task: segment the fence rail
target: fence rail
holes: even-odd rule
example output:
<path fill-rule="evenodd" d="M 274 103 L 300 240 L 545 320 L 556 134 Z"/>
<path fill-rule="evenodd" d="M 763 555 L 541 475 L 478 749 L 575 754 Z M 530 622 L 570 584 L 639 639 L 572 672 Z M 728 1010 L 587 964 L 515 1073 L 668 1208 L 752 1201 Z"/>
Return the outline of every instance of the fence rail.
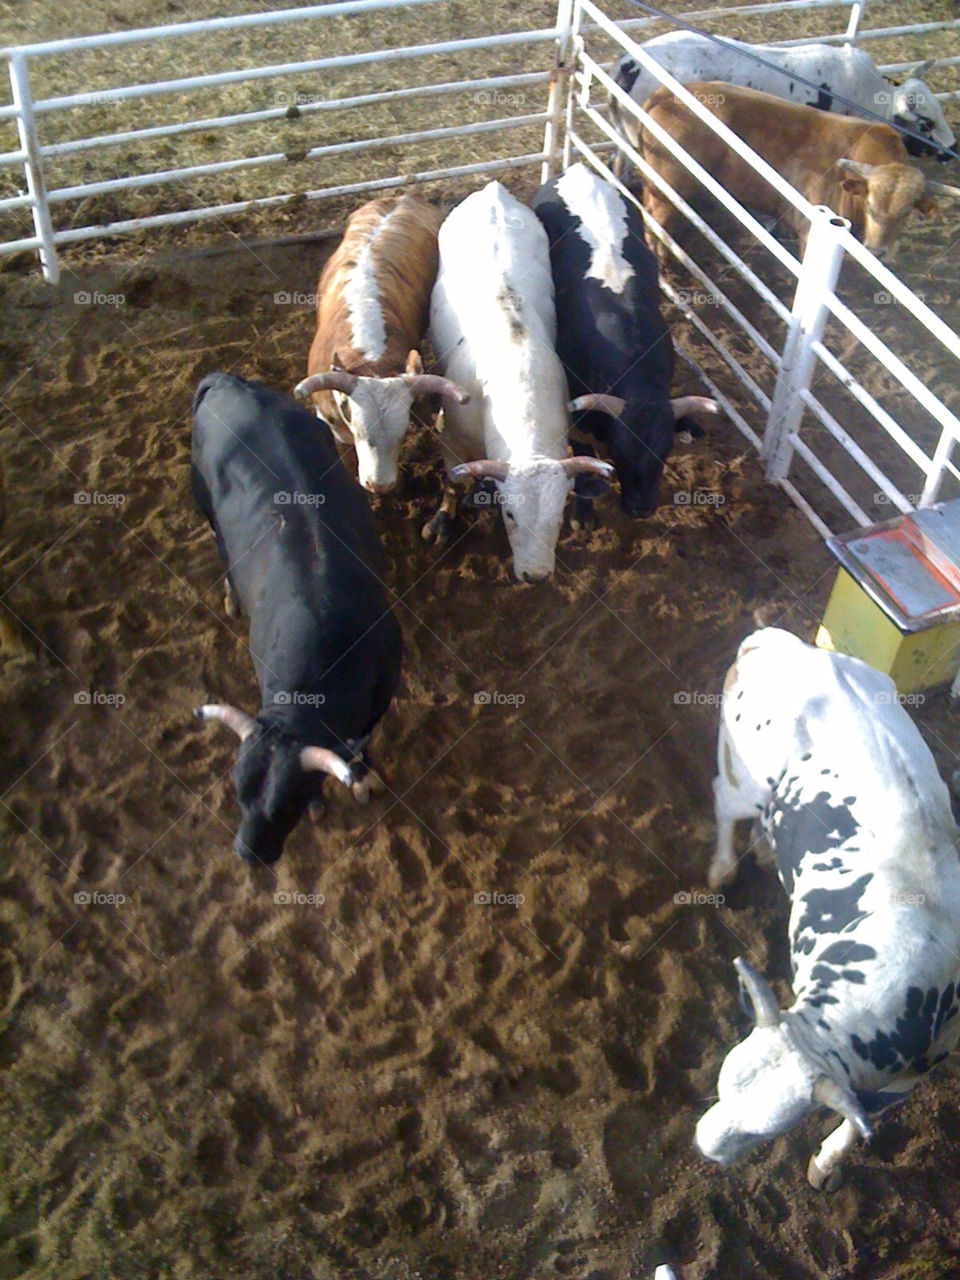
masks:
<path fill-rule="evenodd" d="M 215 33 L 296 24 L 412 8 L 409 0 L 352 0 L 341 3 L 198 21 L 90 37 L 43 42 L 0 50 L 9 63 L 12 102 L 0 106 L 0 120 L 16 121 L 20 148 L 0 154 L 0 171 L 20 167 L 25 175 L 25 190 L 0 199 L 0 215 L 29 210 L 34 234 L 0 238 L 0 256 L 36 249 L 46 280 L 59 279 L 58 246 L 141 230 L 207 220 L 239 212 L 377 191 L 535 165 L 544 161 L 545 151 L 520 150 L 470 164 L 412 165 L 406 173 L 321 186 L 86 225 L 56 226 L 53 213 L 56 206 L 75 204 L 91 197 L 186 184 L 196 179 L 365 155 L 429 143 L 488 135 L 498 138 L 547 123 L 547 110 L 527 111 L 485 120 L 461 120 L 448 126 L 412 130 L 307 147 L 294 154 L 281 150 L 257 152 L 228 159 L 53 186 L 48 180 L 49 162 L 99 149 L 283 121 L 293 109 L 297 118 L 382 105 L 466 94 L 496 96 L 521 87 L 547 85 L 551 78 L 549 53 L 538 60 L 544 68 L 514 75 L 466 76 L 462 79 L 284 103 L 272 108 L 229 113 L 43 143 L 40 132 L 45 120 L 84 108 L 154 100 L 160 98 L 395 63 L 412 63 L 439 56 L 465 57 L 498 49 L 551 47 L 557 40 L 557 27 L 487 34 L 221 71 L 36 98 L 31 91 L 30 62 L 54 55 L 68 64 L 71 55 L 136 43 L 168 41 L 175 59 L 178 40 Z M 412 0 L 413 7 L 449 6 L 449 0 Z"/>

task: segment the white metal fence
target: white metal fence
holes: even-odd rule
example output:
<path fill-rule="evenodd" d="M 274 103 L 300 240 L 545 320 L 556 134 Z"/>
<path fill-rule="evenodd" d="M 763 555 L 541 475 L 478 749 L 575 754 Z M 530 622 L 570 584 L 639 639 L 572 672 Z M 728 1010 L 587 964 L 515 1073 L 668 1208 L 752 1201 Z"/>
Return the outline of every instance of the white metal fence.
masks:
<path fill-rule="evenodd" d="M 960 481 L 950 450 L 960 429 L 959 402 L 946 403 L 916 371 L 888 323 L 884 336 L 845 286 L 843 299 L 834 290 L 842 262 L 864 274 L 873 293 L 901 312 L 947 364 L 939 384 L 960 386 L 960 338 L 918 296 L 833 220 L 814 211 L 771 170 L 765 175 L 795 207 L 813 217 L 813 229 L 802 263 L 701 170 L 701 184 L 724 205 L 792 287 L 779 289 L 662 182 L 612 128 L 605 113 L 608 93 L 639 120 L 644 113 L 608 76 L 611 59 L 625 50 L 644 64 L 710 126 L 724 132 L 712 114 L 644 54 L 635 42 L 664 27 L 654 16 L 610 18 L 611 0 L 559 0 L 556 25 L 306 58 L 35 96 L 33 72 L 54 59 L 58 82 L 92 53 L 162 44 L 166 64 L 177 61 L 181 41 L 279 28 L 316 31 L 342 19 L 442 14 L 450 0 L 349 0 L 335 3 L 29 45 L 2 51 L 10 66 L 11 102 L 0 106 L 0 128 L 16 126 L 17 147 L 0 154 L 0 173 L 10 191 L 19 172 L 23 189 L 0 198 L 0 255 L 36 250 L 48 281 L 58 279 L 58 247 L 86 240 L 309 201 L 540 165 L 543 176 L 581 156 L 612 181 L 609 154 L 619 147 L 647 182 L 655 182 L 698 230 L 713 257 L 704 267 L 655 224 L 647 223 L 693 280 L 693 292 L 664 279 L 663 290 L 684 316 L 689 334 L 681 350 L 745 436 L 761 453 L 770 479 L 782 485 L 823 534 L 837 515 L 864 525 L 878 518 L 877 502 L 902 512 L 937 499 L 946 481 Z M 960 27 L 960 19 L 862 29 L 862 5 L 843 0 L 776 0 L 772 2 L 684 12 L 683 19 L 724 33 L 734 17 L 756 22 L 778 16 L 844 9 L 846 31 L 818 33 L 816 39 L 878 41 L 904 35 L 928 37 Z M 195 95 L 266 83 L 276 86 L 348 73 L 352 68 L 365 74 L 360 92 L 296 93 L 291 103 L 276 93 L 274 104 L 153 122 L 147 106 L 157 100 L 197 102 Z M 325 161 L 362 167 L 352 178 L 212 203 L 197 197 L 196 181 L 240 174 L 247 189 L 268 172 L 283 186 L 291 165 Z M 236 137 L 239 155 L 119 174 L 115 157 L 138 147 L 199 137 Z M 414 104 L 449 103 L 456 118 L 446 123 L 383 132 L 364 127 L 371 109 L 411 111 Z M 274 142 L 290 119 L 341 120 L 345 111 L 358 123 L 346 134 L 292 151 Z M 85 111 L 131 102 L 144 114 L 128 127 L 91 132 L 82 125 Z M 460 67 L 490 55 L 512 63 L 486 72 L 437 79 L 438 55 Z M 170 189 L 174 207 L 135 216 L 122 203 L 136 194 Z M 428 67 L 420 81 L 372 88 L 366 78 L 377 69 Z M 462 152 L 450 162 L 417 167 L 418 146 L 450 141 Z M 894 398 L 871 389 L 870 360 L 898 387 Z M 51 178 L 82 159 L 94 173 L 74 180 Z M 533 128 L 543 145 L 511 150 L 509 140 Z M 114 217 L 85 216 L 98 198 L 117 202 Z M 476 101 L 524 108 L 477 118 Z M 762 170 L 762 162 L 731 134 L 726 140 Z M 484 157 L 464 162 L 463 152 L 486 139 Z M 4 232 L 17 216 L 33 231 Z M 893 73 L 915 65 L 901 60 L 880 68 Z M 526 89 L 540 100 L 526 110 Z M 80 120 L 79 134 L 62 126 Z M 391 163 L 375 173 L 376 157 Z M 530 56 L 518 69 L 518 49 Z M 672 139 L 660 139 L 683 159 Z M 829 497 L 827 516 L 818 491 Z"/>
<path fill-rule="evenodd" d="M 960 405 L 954 395 L 952 407 L 926 385 L 900 348 L 900 325 L 878 324 L 877 302 L 906 311 L 924 348 L 936 343 L 951 371 L 938 379 L 945 388 L 960 386 L 960 338 L 920 297 L 853 237 L 844 222 L 812 207 L 629 37 L 628 29 L 647 24 L 613 22 L 594 0 L 572 0 L 568 36 L 569 68 L 562 164 L 581 157 L 612 182 L 641 210 L 650 232 L 666 245 L 693 282 L 693 293 L 664 280 L 661 285 L 702 342 L 682 352 L 763 459 L 769 480 L 780 483 L 824 536 L 831 534 L 830 517 L 867 525 L 881 517 L 932 503 L 944 494 L 944 482 L 960 480 L 951 452 L 960 430 Z M 811 234 L 801 263 L 660 128 L 607 74 L 610 46 L 635 58 L 774 186 L 793 207 L 811 219 Z M 792 296 L 783 297 L 616 133 L 606 116 L 608 94 L 652 132 L 738 222 L 754 245 L 763 249 L 794 281 Z M 709 269 L 700 264 L 643 211 L 635 195 L 616 179 L 597 140 L 613 145 L 696 227 L 712 256 Z M 874 304 L 868 312 L 834 290 L 845 258 L 867 275 Z M 859 32 L 858 39 L 960 26 L 954 22 Z M 867 388 L 879 380 L 863 367 L 867 358 L 898 391 L 880 396 Z M 706 370 L 703 351 L 735 381 L 736 391 Z M 728 333 L 745 337 L 752 359 L 745 362 L 728 339 Z M 756 371 L 757 355 L 765 360 L 771 378 L 766 389 Z M 856 348 L 859 370 L 853 371 L 843 350 Z M 856 31 L 859 6 L 854 6 L 848 30 Z M 864 486 L 873 493 L 872 511 L 862 497 Z M 691 305 L 698 297 L 708 300 L 707 308 Z M 793 6 L 761 6 L 766 12 Z"/>
<path fill-rule="evenodd" d="M 31 67 L 50 58 L 68 74 L 72 58 L 128 45 L 161 42 L 175 65 L 180 46 L 196 37 L 293 25 L 303 31 L 305 45 L 315 39 L 316 22 L 329 27 L 335 19 L 397 12 L 409 25 L 412 11 L 449 8 L 449 0 L 351 0 L 287 10 L 214 19 L 21 46 L 0 51 L 9 63 L 11 104 L 0 106 L 0 121 L 16 121 L 19 147 L 0 154 L 0 170 L 20 169 L 24 176 L 25 190 L 0 199 L 0 215 L 23 209 L 32 216 L 33 234 L 0 238 L 0 256 L 36 249 L 46 278 L 54 283 L 59 276 L 57 246 L 161 226 L 212 219 L 257 208 L 266 208 L 531 165 L 543 160 L 542 149 L 510 155 L 507 140 L 510 132 L 546 124 L 546 109 L 477 119 L 477 99 L 490 103 L 524 101 L 520 88 L 546 85 L 556 31 L 554 27 L 364 50 L 359 52 L 38 97 L 31 90 Z M 192 134 L 241 129 L 351 110 L 362 133 L 363 110 L 384 104 L 403 104 L 464 94 L 473 107 L 450 125 L 308 146 L 296 152 L 273 150 L 222 160 L 51 187 L 49 167 L 67 156 Z M 451 55 L 458 58 L 517 48 L 542 49 L 537 70 L 511 75 L 487 75 L 339 96 L 323 84 L 318 93 L 276 95 L 293 100 L 268 107 L 52 141 L 42 139 L 44 121 L 88 108 L 173 97 L 260 82 L 290 83 L 291 77 L 311 78 L 358 68 L 378 68 Z M 56 226 L 55 211 L 63 206 L 80 207 L 88 199 L 243 171 L 248 182 L 254 171 L 328 159 L 358 160 L 377 152 L 389 154 L 401 147 L 415 157 L 417 144 L 469 138 L 482 134 L 498 140 L 499 153 L 490 159 L 281 193 L 87 225 L 75 216 L 69 226 Z M 102 169 L 110 172 L 110 160 L 102 160 Z"/>

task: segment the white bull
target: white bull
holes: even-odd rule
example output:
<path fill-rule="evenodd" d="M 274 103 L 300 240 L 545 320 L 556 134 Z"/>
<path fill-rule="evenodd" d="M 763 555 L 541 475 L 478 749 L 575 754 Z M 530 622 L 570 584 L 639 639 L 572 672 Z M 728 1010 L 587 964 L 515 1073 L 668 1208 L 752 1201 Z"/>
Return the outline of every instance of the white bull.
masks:
<path fill-rule="evenodd" d="M 440 266 L 430 308 L 430 339 L 439 369 L 470 395 L 468 403 L 445 403 L 441 447 L 450 483 L 487 478 L 495 483 L 519 580 L 542 581 L 552 573 L 565 503 L 578 473 L 613 474 L 613 467 L 592 457 L 568 457 L 568 390 L 564 369 L 555 351 L 556 323 L 548 237 L 538 218 L 495 181 L 465 199 L 446 219 L 439 232 Z M 440 510 L 424 529 L 424 537 L 443 536 L 456 505 L 449 483 Z"/>
<path fill-rule="evenodd" d="M 929 151 L 940 153 L 954 145 L 955 136 L 945 118 L 938 99 L 919 77 L 937 61 L 933 58 L 915 67 L 915 74 L 898 86 L 882 77 L 869 53 L 852 45 L 811 44 L 788 48 L 716 38 L 685 31 L 674 31 L 647 41 L 641 46 L 681 83 L 720 80 L 766 92 L 778 97 L 845 114 L 862 114 L 908 128 L 930 140 L 929 147 L 904 137 L 908 152 L 914 155 Z M 612 77 L 641 106 L 661 82 L 626 53 L 616 63 Z M 611 116 L 620 133 L 636 148 L 639 130 L 638 120 L 611 100 Z M 757 57 L 776 65 L 769 67 L 757 61 Z M 793 76 L 813 83 L 813 88 Z"/>
<path fill-rule="evenodd" d="M 960 1037 L 957 988 L 960 970 L 960 865 L 948 791 L 924 742 L 899 700 L 893 681 L 857 659 L 812 648 L 784 631 L 766 628 L 746 638 L 724 684 L 716 783 L 717 849 L 708 878 L 717 885 L 735 869 L 733 831 L 736 820 L 759 817 L 791 904 L 789 930 L 795 1003 L 782 1012 L 771 988 L 742 958 L 734 963 L 757 1020 L 751 1035 L 728 1052 L 717 1081 L 719 1100 L 697 1124 L 696 1142 L 704 1156 L 725 1164 L 799 1122 L 818 1103 L 845 1116 L 808 1165 L 812 1186 L 822 1187 L 858 1138 L 871 1135 L 869 1116 L 902 1098 L 925 1072 L 945 1057 Z"/>

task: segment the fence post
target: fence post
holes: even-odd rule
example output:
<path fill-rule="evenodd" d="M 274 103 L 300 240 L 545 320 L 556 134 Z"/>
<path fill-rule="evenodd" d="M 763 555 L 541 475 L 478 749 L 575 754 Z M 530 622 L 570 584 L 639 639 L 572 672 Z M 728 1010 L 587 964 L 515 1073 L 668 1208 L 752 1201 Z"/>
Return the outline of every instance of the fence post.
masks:
<path fill-rule="evenodd" d="M 938 500 L 946 466 L 949 461 L 954 442 L 954 437 L 948 429 L 943 428 L 937 444 L 919 501 L 916 505 L 922 508 L 931 504 Z"/>
<path fill-rule="evenodd" d="M 541 183 L 549 182 L 557 165 L 558 151 L 557 141 L 564 107 L 564 92 L 567 86 L 569 74 L 567 63 L 571 41 L 574 0 L 558 0 L 556 28 L 555 61 L 550 83 L 544 139 L 544 159 L 541 171 Z"/>
<path fill-rule="evenodd" d="M 863 3 L 854 3 L 851 7 L 851 11 L 846 34 L 846 42 L 855 45 L 857 40 L 860 20 L 862 16 Z"/>
<path fill-rule="evenodd" d="M 23 54 L 11 53 L 9 68 L 13 103 L 17 113 L 16 118 L 21 149 L 27 154 L 24 162 L 27 190 L 30 197 L 35 231 L 41 242 L 39 253 L 44 279 L 53 284 L 58 283 L 60 271 L 49 207 L 47 201 L 38 142 L 27 66 Z"/>
<path fill-rule="evenodd" d="M 823 206 L 817 206 L 811 224 L 793 304 L 790 323 L 781 358 L 780 367 L 764 434 L 762 451 L 767 477 L 773 483 L 787 477 L 794 450 L 790 437 L 799 430 L 804 411 L 800 393 L 809 388 L 816 359 L 812 347 L 822 337 L 829 311 L 823 300 L 825 295 L 834 291 L 841 268 L 844 252 L 840 236 L 850 228 L 850 223 Z"/>

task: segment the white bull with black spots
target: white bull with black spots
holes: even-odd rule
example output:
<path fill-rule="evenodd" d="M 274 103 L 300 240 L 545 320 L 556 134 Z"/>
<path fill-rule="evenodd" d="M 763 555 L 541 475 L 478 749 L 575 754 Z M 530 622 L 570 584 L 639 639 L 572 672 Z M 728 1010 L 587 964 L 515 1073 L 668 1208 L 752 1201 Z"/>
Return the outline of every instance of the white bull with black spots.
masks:
<path fill-rule="evenodd" d="M 815 649 L 784 631 L 770 628 L 744 639 L 724 686 L 715 787 L 717 848 L 708 879 L 715 887 L 735 870 L 734 825 L 740 819 L 759 818 L 791 905 L 789 925 L 794 1004 L 783 1011 L 768 983 L 742 958 L 734 962 L 755 1016 L 755 1030 L 728 1053 L 719 1073 L 718 1100 L 697 1124 L 696 1145 L 710 1159 L 727 1164 L 766 1139 L 789 1130 L 820 1103 L 845 1117 L 810 1160 L 807 1176 L 815 1189 L 837 1181 L 836 1169 L 857 1139 L 871 1136 L 870 1116 L 902 1098 L 925 1072 L 945 1058 L 960 1037 L 957 991 L 960 971 L 960 865 L 949 794 L 928 748 L 900 702 L 892 679 L 854 658 Z"/>

